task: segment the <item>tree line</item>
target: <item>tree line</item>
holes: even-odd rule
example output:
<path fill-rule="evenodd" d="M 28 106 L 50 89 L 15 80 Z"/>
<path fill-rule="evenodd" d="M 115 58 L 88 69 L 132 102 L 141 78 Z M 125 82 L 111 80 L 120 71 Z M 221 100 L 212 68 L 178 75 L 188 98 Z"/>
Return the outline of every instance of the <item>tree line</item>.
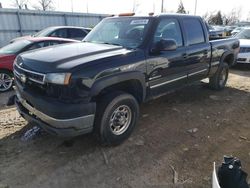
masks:
<path fill-rule="evenodd" d="M 231 25 L 235 24 L 239 22 L 241 17 L 241 9 L 238 9 L 234 8 L 227 14 L 222 13 L 221 11 L 213 12 L 209 12 L 205 13 L 202 17 L 208 24 L 215 25 Z M 29 6 L 30 6 L 36 10 L 40 10 L 47 11 L 55 10 L 55 6 L 54 5 L 53 0 L 38 0 L 38 2 L 37 3 L 32 5 L 29 1 L 30 0 L 10 0 L 12 1 L 11 6 L 20 9 L 29 9 L 28 5 Z M 176 13 L 186 14 L 190 14 L 189 13 L 185 8 L 183 4 L 182 0 L 180 0 Z M 134 2 L 133 11 L 136 12 L 136 11 L 140 5 L 140 3 L 135 0 Z M 249 13 L 249 21 L 250 19 L 250 11 Z M 166 9 L 163 11 L 166 12 Z"/>
<path fill-rule="evenodd" d="M 39 1 L 35 4 L 31 4 L 32 8 L 36 9 L 34 10 L 39 10 L 46 11 L 55 10 L 55 6 L 54 5 L 53 0 L 37 0 Z M 12 0 L 11 5 L 11 6 L 16 8 L 19 9 L 29 9 L 29 7 L 28 7 L 30 4 L 29 0 Z"/>
<path fill-rule="evenodd" d="M 202 17 L 208 24 L 215 25 L 233 25 L 239 22 L 241 18 L 241 9 L 238 9 L 234 8 L 227 14 L 222 13 L 221 11 L 215 12 L 209 12 L 205 13 Z M 177 13 L 187 14 L 190 13 L 186 11 L 184 6 L 181 0 L 180 2 L 177 11 Z M 250 11 L 249 13 L 249 21 L 250 19 Z"/>

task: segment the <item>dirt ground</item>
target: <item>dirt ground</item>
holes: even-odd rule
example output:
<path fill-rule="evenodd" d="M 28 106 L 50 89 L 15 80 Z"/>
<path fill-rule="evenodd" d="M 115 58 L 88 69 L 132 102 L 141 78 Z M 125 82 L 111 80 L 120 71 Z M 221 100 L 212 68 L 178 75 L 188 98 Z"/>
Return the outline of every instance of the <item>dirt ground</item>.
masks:
<path fill-rule="evenodd" d="M 209 90 L 204 83 L 191 86 L 155 100 L 141 106 L 141 117 L 138 125 L 129 140 L 117 147 L 101 147 L 91 135 L 82 136 L 69 141 L 54 137 L 42 132 L 31 140 L 23 141 L 21 138 L 26 131 L 31 128 L 17 113 L 15 107 L 7 108 L 2 106 L 8 94 L 0 94 L 0 187 L 45 188 L 103 187 L 107 188 L 116 187 L 141 188 L 148 187 L 152 188 L 169 187 L 211 187 L 211 177 L 213 161 L 220 164 L 224 155 L 233 155 L 239 157 L 246 172 L 250 173 L 250 68 L 245 66 L 231 70 L 229 81 L 226 89 L 219 92 Z M 171 165 L 178 174 L 178 182 L 173 185 L 173 172 Z"/>

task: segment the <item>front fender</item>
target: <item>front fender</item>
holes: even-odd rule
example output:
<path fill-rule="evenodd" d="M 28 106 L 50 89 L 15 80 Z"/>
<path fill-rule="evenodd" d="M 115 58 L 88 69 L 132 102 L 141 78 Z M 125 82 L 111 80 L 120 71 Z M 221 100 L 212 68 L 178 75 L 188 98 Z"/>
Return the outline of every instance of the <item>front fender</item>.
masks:
<path fill-rule="evenodd" d="M 142 87 L 143 93 L 143 101 L 145 100 L 146 94 L 146 87 L 145 76 L 143 73 L 136 71 L 132 71 L 134 72 L 128 72 L 116 73 L 116 74 L 104 77 L 97 80 L 96 80 L 91 88 L 90 93 L 91 97 L 97 96 L 102 90 L 110 86 L 121 83 L 122 82 L 133 80 L 139 81 Z"/>
<path fill-rule="evenodd" d="M 230 66 L 233 65 L 233 64 L 236 59 L 236 58 L 233 52 L 229 51 L 225 51 L 227 52 L 224 52 L 220 59 L 220 64 L 221 64 L 226 61 L 224 60 L 229 56 L 233 56 L 233 61 L 230 65 L 229 63 Z"/>

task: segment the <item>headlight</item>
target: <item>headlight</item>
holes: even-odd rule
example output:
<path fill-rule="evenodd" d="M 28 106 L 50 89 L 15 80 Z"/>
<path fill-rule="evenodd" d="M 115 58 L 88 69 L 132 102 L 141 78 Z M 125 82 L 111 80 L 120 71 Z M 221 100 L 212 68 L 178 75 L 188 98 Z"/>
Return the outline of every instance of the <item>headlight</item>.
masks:
<path fill-rule="evenodd" d="M 70 81 L 71 75 L 71 73 L 49 73 L 47 74 L 46 75 L 45 80 L 46 82 L 60 85 L 68 85 Z"/>

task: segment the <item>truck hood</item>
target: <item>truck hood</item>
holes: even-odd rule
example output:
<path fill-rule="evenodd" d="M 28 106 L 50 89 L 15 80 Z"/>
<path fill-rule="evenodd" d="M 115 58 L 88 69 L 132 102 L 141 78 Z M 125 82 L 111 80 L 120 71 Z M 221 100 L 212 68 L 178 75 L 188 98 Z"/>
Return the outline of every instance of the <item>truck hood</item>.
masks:
<path fill-rule="evenodd" d="M 19 56 L 17 62 L 18 64 L 22 63 L 22 67 L 27 69 L 44 73 L 55 72 L 69 71 L 79 65 L 90 63 L 94 61 L 103 59 L 114 56 L 126 54 L 131 51 L 127 49 L 120 46 L 109 45 L 105 44 L 99 44 L 82 42 L 80 43 L 76 43 L 59 45 L 52 47 L 45 48 L 37 50 L 24 53 Z"/>

